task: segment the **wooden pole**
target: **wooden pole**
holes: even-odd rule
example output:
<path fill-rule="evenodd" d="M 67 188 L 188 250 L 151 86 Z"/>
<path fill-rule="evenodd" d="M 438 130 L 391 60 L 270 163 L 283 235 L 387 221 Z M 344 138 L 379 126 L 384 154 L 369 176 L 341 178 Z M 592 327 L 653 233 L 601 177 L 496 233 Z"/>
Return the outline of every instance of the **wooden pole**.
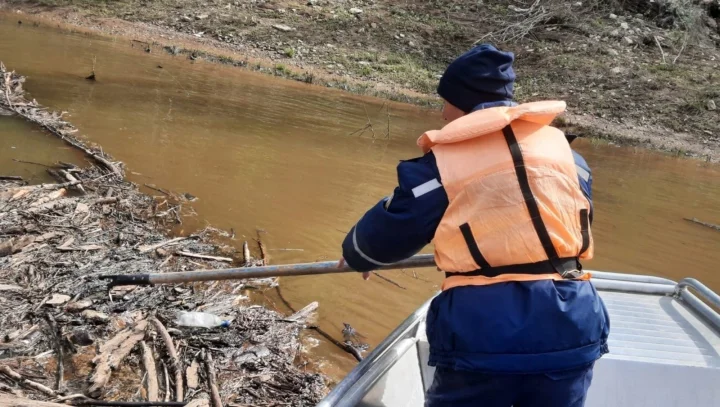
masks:
<path fill-rule="evenodd" d="M 262 278 L 285 276 L 293 276 L 316 275 L 355 272 L 346 264 L 338 268 L 338 261 L 329 261 L 327 262 L 309 263 L 255 267 L 246 267 L 226 269 L 164 273 L 117 275 L 102 276 L 98 278 L 109 280 L 111 285 L 146 285 L 184 283 L 191 282 Z M 429 267 L 435 266 L 434 255 L 417 255 L 406 260 L 393 264 L 383 266 L 379 269 L 395 269 Z"/>

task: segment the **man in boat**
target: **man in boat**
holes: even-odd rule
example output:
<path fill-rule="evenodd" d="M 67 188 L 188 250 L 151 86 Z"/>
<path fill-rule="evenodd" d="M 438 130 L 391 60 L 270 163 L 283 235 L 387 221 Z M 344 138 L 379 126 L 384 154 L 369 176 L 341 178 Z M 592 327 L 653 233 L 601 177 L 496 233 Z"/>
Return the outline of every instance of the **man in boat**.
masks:
<path fill-rule="evenodd" d="M 565 102 L 553 101 L 518 104 L 513 101 L 514 54 L 481 44 L 451 63 L 439 82 L 438 93 L 444 99 L 443 118 L 450 123 L 438 131 L 428 131 L 417 140 L 424 156 L 399 163 L 397 170 L 399 186 L 370 210 L 354 226 L 343 243 L 344 262 L 368 278 L 370 270 L 411 257 L 433 241 L 437 265 L 446 274 L 441 293 L 432 302 L 427 317 L 427 334 L 430 346 L 429 364 L 436 367 L 434 381 L 426 396 L 428 406 L 557 407 L 582 406 L 591 381 L 594 362 L 608 351 L 609 320 L 604 305 L 579 262 L 593 256 L 591 173 L 586 161 L 569 146 L 570 139 L 549 124 L 565 110 Z"/>

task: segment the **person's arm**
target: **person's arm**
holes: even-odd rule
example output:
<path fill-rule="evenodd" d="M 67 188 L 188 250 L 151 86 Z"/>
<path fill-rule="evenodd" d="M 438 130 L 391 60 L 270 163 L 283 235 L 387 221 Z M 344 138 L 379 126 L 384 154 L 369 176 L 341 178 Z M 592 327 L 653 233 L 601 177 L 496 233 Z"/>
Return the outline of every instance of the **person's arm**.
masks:
<path fill-rule="evenodd" d="M 581 190 L 590 203 L 590 209 L 589 220 L 592 225 L 594 209 L 593 211 L 592 190 L 592 173 L 586 161 L 580 154 L 573 150 L 573 154 Z"/>
<path fill-rule="evenodd" d="M 416 254 L 433 239 L 437 227 L 448 205 L 447 195 L 442 184 L 433 153 L 429 153 L 415 160 L 401 162 L 397 168 L 399 185 L 395 190 L 393 195 L 382 200 L 368 211 L 349 232 L 342 245 L 345 262 L 356 271 L 369 272 L 382 266 L 403 260 Z"/>

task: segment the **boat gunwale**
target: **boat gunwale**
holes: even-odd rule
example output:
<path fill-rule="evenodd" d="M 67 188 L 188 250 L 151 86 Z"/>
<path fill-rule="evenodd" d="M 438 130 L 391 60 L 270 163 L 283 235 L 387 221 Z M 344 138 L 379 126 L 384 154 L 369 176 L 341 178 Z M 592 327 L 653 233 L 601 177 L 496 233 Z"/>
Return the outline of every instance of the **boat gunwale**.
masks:
<path fill-rule="evenodd" d="M 685 305 L 699 317 L 710 324 L 720 337 L 720 314 L 688 290 L 693 289 L 698 295 L 711 304 L 720 308 L 720 296 L 696 279 L 686 278 L 679 282 L 655 276 L 617 273 L 594 271 L 590 271 L 593 277 L 591 281 L 597 290 L 672 297 Z M 316 406 L 320 407 L 343 406 L 354 406 L 356 400 L 345 396 L 351 393 L 365 395 L 377 381 L 388 369 L 372 369 L 377 366 L 381 367 L 385 358 L 394 356 L 388 352 L 396 347 L 402 340 L 412 335 L 417 336 L 417 328 L 424 320 L 431 301 L 435 298 L 435 295 L 415 311 L 394 330 Z M 355 388 L 358 384 L 363 387 Z M 363 377 L 369 373 L 370 377 Z"/>

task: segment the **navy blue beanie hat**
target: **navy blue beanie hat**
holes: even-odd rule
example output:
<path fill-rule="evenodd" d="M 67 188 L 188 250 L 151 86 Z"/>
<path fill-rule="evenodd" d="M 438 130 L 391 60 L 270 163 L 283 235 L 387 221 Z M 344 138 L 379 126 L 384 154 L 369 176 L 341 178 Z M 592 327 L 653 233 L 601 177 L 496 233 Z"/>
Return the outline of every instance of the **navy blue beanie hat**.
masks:
<path fill-rule="evenodd" d="M 512 100 L 515 75 L 512 66 L 514 59 L 514 54 L 510 52 L 503 52 L 488 44 L 483 44 L 475 47 L 458 58 L 450 64 L 440 80 L 437 91 L 440 96 L 453 105 L 467 113 L 471 112 L 476 106 L 482 103 Z"/>

